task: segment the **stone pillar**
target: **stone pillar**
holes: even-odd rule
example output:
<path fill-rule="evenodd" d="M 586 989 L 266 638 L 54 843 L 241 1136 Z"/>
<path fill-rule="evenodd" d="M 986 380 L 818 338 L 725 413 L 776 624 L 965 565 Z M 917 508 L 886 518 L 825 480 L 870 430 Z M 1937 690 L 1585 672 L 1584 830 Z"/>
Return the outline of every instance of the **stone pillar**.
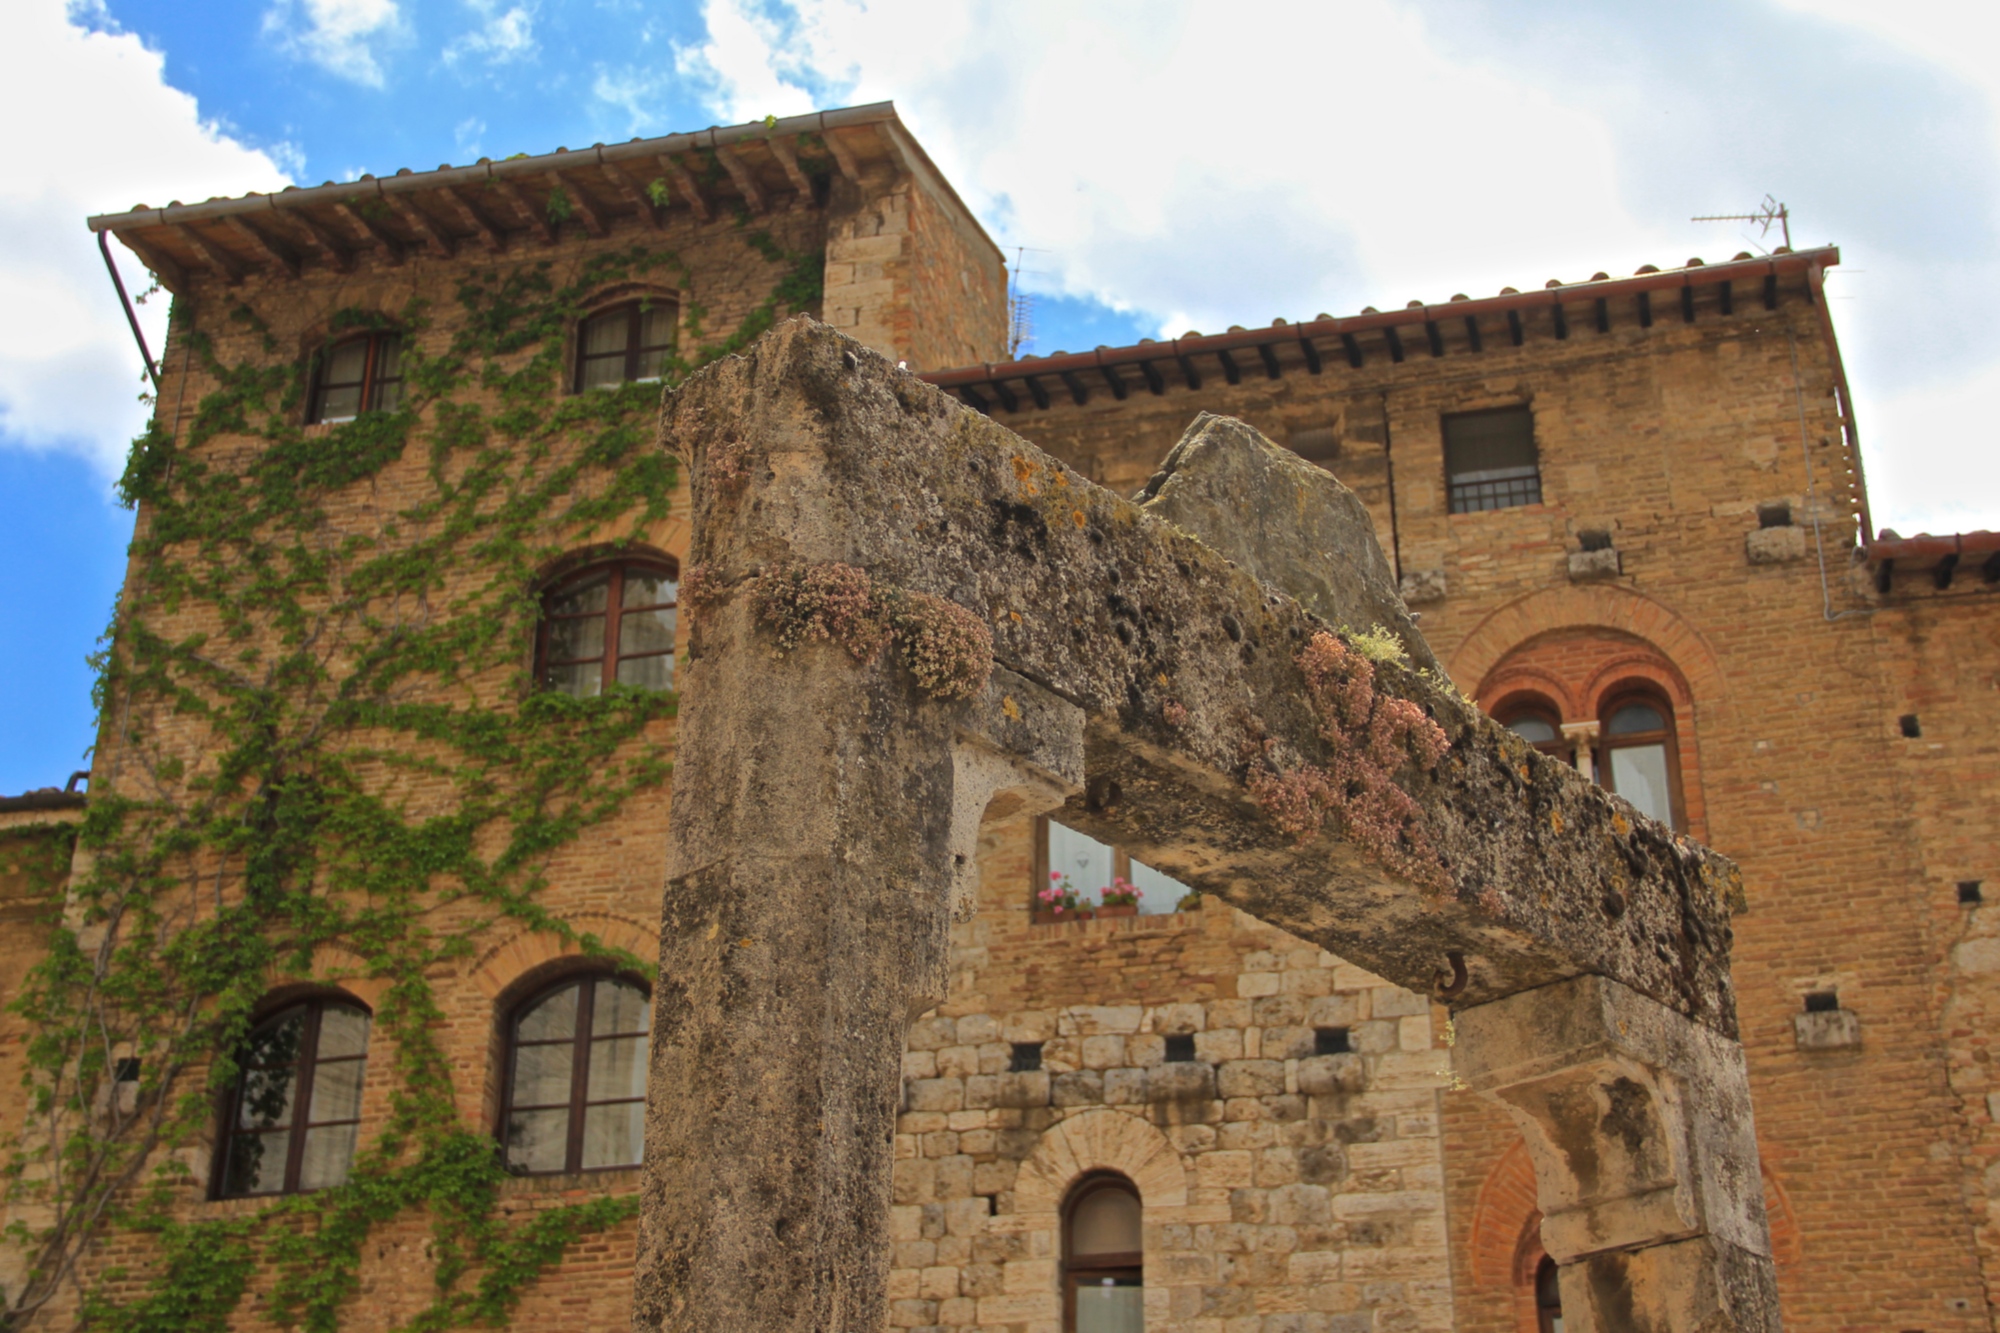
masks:
<path fill-rule="evenodd" d="M 1741 1044 L 1609 979 L 1587 975 L 1464 1010 L 1456 1018 L 1455 1066 L 1473 1089 L 1501 1104 L 1521 1130 L 1536 1169 L 1544 1246 L 1560 1268 L 1565 1327 L 1573 1333 L 1778 1333 L 1778 1302 Z"/>
<path fill-rule="evenodd" d="M 890 653 L 865 666 L 823 641 L 779 657 L 741 594 L 702 613 L 684 686 L 650 1082 L 647 1158 L 634 1327 L 683 1333 L 736 1329 L 773 1333 L 878 1333 L 886 1316 L 891 1150 L 907 1021 L 944 997 L 950 918 L 970 910 L 978 822 L 1052 809 L 1082 782 L 1082 713 L 1001 670 L 982 698 L 945 704 L 923 694 Z"/>

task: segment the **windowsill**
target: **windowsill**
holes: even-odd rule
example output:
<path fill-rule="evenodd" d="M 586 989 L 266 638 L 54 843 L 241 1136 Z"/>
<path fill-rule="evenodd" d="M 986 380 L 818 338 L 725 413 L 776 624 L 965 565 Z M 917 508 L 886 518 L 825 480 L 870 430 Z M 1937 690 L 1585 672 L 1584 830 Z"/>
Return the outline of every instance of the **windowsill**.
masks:
<path fill-rule="evenodd" d="M 1114 933 L 1118 930 L 1155 929 L 1171 929 L 1196 924 L 1202 907 L 1198 906 L 1184 911 L 1114 916 L 1070 917 L 1047 921 L 1037 921 L 1031 912 L 1029 924 L 1032 929 L 1051 933 L 1083 927 L 1096 927 L 1103 933 Z"/>
<path fill-rule="evenodd" d="M 564 1174 L 506 1176 L 499 1183 L 497 1194 L 503 1198 L 522 1198 L 549 1195 L 585 1194 L 595 1196 L 636 1193 L 642 1184 L 642 1167 L 631 1166 Z M 203 1218 L 216 1220 L 254 1216 L 288 1199 L 304 1197 L 323 1191 L 301 1191 L 293 1194 L 269 1194 L 218 1199 L 202 1197 L 197 1205 Z"/>
<path fill-rule="evenodd" d="M 565 1174 L 527 1175 L 508 1176 L 501 1181 L 498 1192 L 501 1198 L 514 1198 L 553 1194 L 569 1194 L 612 1195 L 633 1193 L 639 1189 L 642 1181 L 642 1167 L 636 1165 Z"/>
<path fill-rule="evenodd" d="M 1500 515 L 1532 511 L 1539 514 L 1545 512 L 1549 507 L 1549 501 L 1545 500 L 1528 504 L 1506 506 L 1498 508 L 1455 512 L 1448 512 L 1447 517 L 1452 520 L 1477 519 Z"/>

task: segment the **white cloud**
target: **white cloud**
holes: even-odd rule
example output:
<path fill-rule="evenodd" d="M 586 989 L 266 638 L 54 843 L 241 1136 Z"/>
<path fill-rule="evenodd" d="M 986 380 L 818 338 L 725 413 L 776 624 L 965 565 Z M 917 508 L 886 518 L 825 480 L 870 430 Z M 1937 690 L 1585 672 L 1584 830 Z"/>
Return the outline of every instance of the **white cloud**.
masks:
<path fill-rule="evenodd" d="M 462 61 L 479 60 L 490 66 L 502 65 L 530 58 L 538 51 L 533 28 L 534 6 L 517 4 L 504 9 L 494 0 L 467 0 L 468 4 L 481 18 L 480 25 L 449 42 L 442 52 L 446 65 L 456 66 Z"/>
<path fill-rule="evenodd" d="M 193 98 L 164 84 L 162 57 L 129 34 L 106 30 L 100 13 L 89 11 L 97 32 L 70 22 L 62 0 L 15 0 L 0 53 L 0 122 L 27 127 L 43 122 L 51 105 L 64 108 L 60 134 L 23 133 L 12 139 L 7 173 L 0 177 L 0 307 L 9 317 L 0 321 L 0 432 L 13 445 L 74 450 L 115 476 L 128 441 L 143 425 L 146 411 L 137 403 L 142 365 L 84 218 L 91 214 L 121 211 L 133 205 L 282 188 L 287 178 L 269 154 L 236 143 L 202 120 Z M 156 353 L 164 332 L 165 302 L 158 299 L 141 308 L 141 318 Z M 146 271 L 122 246 L 112 245 L 129 288 L 144 287 Z"/>
<path fill-rule="evenodd" d="M 385 82 L 377 48 L 404 40 L 408 34 L 396 0 L 277 0 L 264 16 L 263 30 L 287 55 L 316 64 L 333 74 L 367 86 L 381 88 Z"/>
<path fill-rule="evenodd" d="M 1966 108 L 2000 108 L 2000 16 L 1964 25 L 1961 0 L 1917 0 L 1891 8 L 1856 0 L 1787 0 L 1646 15 L 1554 0 L 1287 0 L 1248 9 L 1187 0 L 968 0 L 704 0 L 705 41 L 677 50 L 677 67 L 722 122 L 889 98 L 999 240 L 1038 247 L 1039 287 L 1153 313 L 1163 334 L 1494 291 L 1749 249 L 1730 228 L 1687 221 L 1692 213 L 1745 209 L 1767 188 L 1790 198 L 1800 245 L 1842 240 L 1855 300 L 1835 307 L 1858 396 L 1878 520 L 1911 527 L 2000 521 L 2000 471 L 1970 457 L 1993 454 L 1978 384 L 2000 385 L 2000 337 L 1958 293 L 2000 283 L 2000 154 Z"/>

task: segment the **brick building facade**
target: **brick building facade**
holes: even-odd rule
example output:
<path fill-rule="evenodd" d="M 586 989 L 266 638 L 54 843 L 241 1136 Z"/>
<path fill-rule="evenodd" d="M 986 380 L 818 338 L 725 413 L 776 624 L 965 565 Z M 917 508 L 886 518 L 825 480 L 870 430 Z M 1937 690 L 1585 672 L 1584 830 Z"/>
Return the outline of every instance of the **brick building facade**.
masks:
<path fill-rule="evenodd" d="M 689 363 L 793 309 L 821 316 L 1121 494 L 1139 488 L 1197 411 L 1237 415 L 1341 477 L 1367 504 L 1425 634 L 1460 689 L 1524 735 L 1737 860 L 1745 874 L 1734 964 L 1787 1321 L 1806 1330 L 1991 1328 L 2000 1300 L 2000 1220 L 1992 1217 L 2000 1096 L 1990 1071 L 2000 928 L 1981 905 L 1991 857 L 1999 542 L 1984 534 L 1906 540 L 1871 531 L 1853 419 L 1820 282 L 1833 250 L 1737 260 L 1083 354 L 1006 362 L 1002 257 L 886 106 L 418 175 L 95 219 L 137 251 L 177 296 L 161 382 L 162 431 L 187 439 L 227 385 L 189 354 L 199 336 L 220 365 L 297 365 L 299 438 L 328 440 L 342 339 L 380 339 L 420 303 L 434 312 L 401 352 L 415 366 L 457 335 L 448 295 L 472 278 L 534 271 L 580 289 L 555 336 L 563 399 L 588 404 L 588 357 L 644 377 L 654 310 L 673 311 L 672 354 Z M 951 998 L 911 1029 L 897 1159 L 892 1323 L 897 1327 L 1051 1333 L 1077 1318 L 1193 1333 L 1537 1329 L 1535 1191 L 1518 1134 L 1493 1108 L 1451 1087 L 1447 1009 L 1168 882 L 1026 822 L 987 838 L 978 915 L 956 928 Z M 558 1112 L 522 1092 L 535 1006 L 616 976 L 598 945 L 646 959 L 654 943 L 669 792 L 663 780 L 637 789 L 588 837 L 549 854 L 538 903 L 561 929 L 439 902 L 468 944 L 428 972 L 459 1120 L 529 1161 L 534 1116 L 571 1114 L 568 1155 L 503 1182 L 495 1207 L 508 1223 L 638 1188 L 615 1138 L 581 1130 L 614 1103 L 578 1074 Z M 641 659 L 600 616 L 655 614 L 618 589 L 678 573 L 686 531 L 670 514 L 636 534 L 550 516 L 542 544 L 569 552 L 518 593 L 609 638 L 563 658 L 545 630 L 463 690 L 503 711 L 558 661 L 614 673 Z M 512 1310 L 517 1327 L 623 1328 L 633 1228 L 620 1220 L 573 1242 Z M 341 1326 L 394 1329 L 433 1305 L 432 1221 L 417 1207 L 371 1230 Z M 169 800 L 212 742 L 200 722 L 158 711 L 105 732 L 94 759 L 91 796 Z M 322 537 L 388 539 L 439 485 L 436 459 L 411 448 L 362 479 L 329 486 Z M 268 980 L 273 1003 L 383 1006 L 389 987 L 356 953 L 331 946 Z M 205 1137 L 177 1148 L 190 1173 L 172 1207 L 183 1220 L 255 1218 L 272 1192 L 225 1198 L 221 1112 Z M 117 1229 L 82 1255 L 80 1274 L 134 1300 L 161 1266 L 156 1241 Z M 1113 867 L 1147 889 L 1138 914 L 1049 915 L 1035 895 L 1069 866 L 1088 896 Z M 1 899 L 0 993 L 17 990 L 47 917 Z M 1090 1249 L 1084 1203 L 1114 1194 L 1138 1202 L 1137 1246 Z M 355 1094 L 360 1143 L 389 1115 L 391 1050 L 377 1037 Z M 249 469 L 255 442 L 220 419 L 184 465 Z M 191 596 L 149 625 L 168 639 L 218 631 L 228 616 Z M 257 1266 L 230 1326 L 266 1327 L 279 1263 Z M 355 393 L 401 395 L 385 343 L 369 341 Z M 592 287 L 600 260 L 651 248 L 674 262 Z M 310 1171 L 322 1154 L 307 1118 L 270 1129 Z M 7 847 L 74 809 L 0 811 Z M 671 758 L 672 720 L 660 717 L 620 752 Z M 368 779 L 415 806 L 444 799 L 417 778 Z M 32 900 L 32 876 L 0 868 L 0 891 Z M 500 414 L 506 396 L 489 386 L 460 401 Z M 555 435 L 545 447 L 584 454 L 588 437 Z"/>

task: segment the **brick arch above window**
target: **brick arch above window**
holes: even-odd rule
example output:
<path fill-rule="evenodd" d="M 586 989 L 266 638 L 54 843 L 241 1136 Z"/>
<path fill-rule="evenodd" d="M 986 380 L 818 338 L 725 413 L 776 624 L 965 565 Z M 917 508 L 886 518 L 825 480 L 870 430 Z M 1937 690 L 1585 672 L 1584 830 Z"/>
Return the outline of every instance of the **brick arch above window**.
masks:
<path fill-rule="evenodd" d="M 1693 624 L 1666 604 L 1631 590 L 1609 585 L 1578 585 L 1537 591 L 1498 608 L 1486 616 L 1446 658 L 1450 676 L 1464 688 L 1484 698 L 1483 688 L 1496 667 L 1521 645 L 1540 636 L 1566 629 L 1611 630 L 1650 644 L 1684 679 L 1689 698 L 1709 708 L 1726 702 L 1731 693 L 1717 653 Z"/>
<path fill-rule="evenodd" d="M 1620 700 L 1644 697 L 1666 715 L 1665 739 L 1675 825 L 1699 838 L 1706 838 L 1705 809 L 1700 780 L 1699 741 L 1695 725 L 1697 698 L 1685 672 L 1660 646 L 1614 626 L 1564 626 L 1532 637 L 1516 646 L 1488 669 L 1474 696 L 1485 711 L 1503 721 L 1518 700 L 1536 696 L 1558 705 L 1566 735 L 1560 746 L 1542 747 L 1566 759 L 1575 752 L 1580 766 L 1594 772 L 1605 760 L 1607 739 L 1600 729 Z"/>

